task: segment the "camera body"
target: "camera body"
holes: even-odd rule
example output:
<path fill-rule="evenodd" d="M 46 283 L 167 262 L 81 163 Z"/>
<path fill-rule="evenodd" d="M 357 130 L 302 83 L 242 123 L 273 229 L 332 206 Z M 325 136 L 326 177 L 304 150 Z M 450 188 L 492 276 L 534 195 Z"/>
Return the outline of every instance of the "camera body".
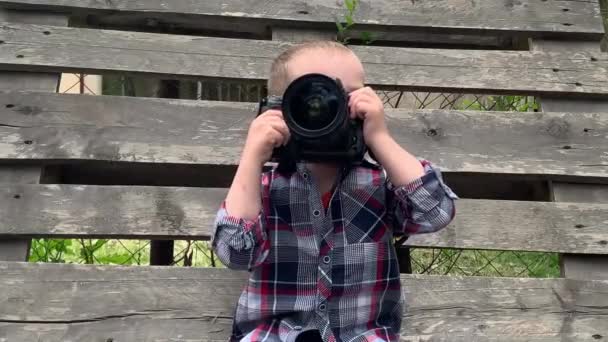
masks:
<path fill-rule="evenodd" d="M 363 135 L 363 121 L 359 119 L 351 119 L 348 104 L 348 95 L 339 80 L 335 80 L 322 74 L 307 74 L 293 81 L 288 87 L 282 97 L 271 96 L 262 100 L 259 108 L 258 115 L 269 109 L 281 110 L 285 121 L 290 131 L 291 137 L 287 145 L 274 150 L 271 161 L 292 163 L 301 161 L 322 162 L 336 162 L 350 164 L 361 164 L 367 149 Z"/>

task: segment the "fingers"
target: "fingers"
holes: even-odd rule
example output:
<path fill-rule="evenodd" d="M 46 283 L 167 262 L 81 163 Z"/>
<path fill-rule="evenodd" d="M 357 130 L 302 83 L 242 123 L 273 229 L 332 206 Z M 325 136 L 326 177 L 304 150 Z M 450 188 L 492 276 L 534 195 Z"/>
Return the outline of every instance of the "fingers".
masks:
<path fill-rule="evenodd" d="M 365 119 L 365 115 L 369 112 L 369 110 L 373 105 L 373 100 L 368 97 L 364 96 L 359 96 L 351 100 L 349 105 L 350 113 L 350 117 L 353 119 L 358 118 Z"/>
<path fill-rule="evenodd" d="M 279 130 L 273 129 L 271 128 L 267 134 L 268 134 L 268 138 L 270 143 L 273 147 L 278 147 L 284 145 L 286 142 L 285 137 Z"/>
<path fill-rule="evenodd" d="M 272 110 L 268 110 L 261 114 L 258 118 L 277 117 L 283 119 L 283 116 L 281 111 L 277 110 L 274 110 L 270 109 Z"/>
<path fill-rule="evenodd" d="M 368 96 L 374 97 L 378 96 L 377 95 L 374 90 L 370 87 L 362 87 L 364 88 L 360 88 L 350 93 L 350 97 L 356 97 L 360 96 L 364 94 Z"/>
<path fill-rule="evenodd" d="M 359 99 L 354 103 L 352 113 L 351 111 L 351 116 L 354 120 L 354 118 L 359 118 L 363 120 L 365 119 L 367 114 L 371 112 L 375 109 L 375 104 L 370 101 L 366 99 Z"/>
<path fill-rule="evenodd" d="M 290 133 L 288 128 L 283 118 L 281 111 L 275 110 L 268 110 L 259 116 L 258 119 L 261 125 L 266 126 L 271 130 L 268 132 L 271 143 L 276 147 L 287 144 L 290 137 Z"/>
<path fill-rule="evenodd" d="M 288 128 L 284 121 L 279 121 L 281 122 L 269 122 L 270 127 L 271 127 L 274 132 L 278 133 L 277 139 L 273 146 L 277 147 L 282 145 L 286 145 L 289 140 L 290 136 L 290 133 Z"/>
<path fill-rule="evenodd" d="M 358 118 L 365 119 L 366 115 L 371 111 L 372 112 L 379 110 L 375 107 L 383 108 L 383 105 L 381 100 L 372 88 L 368 87 L 364 87 L 356 90 L 351 93 L 350 92 L 349 101 L 350 117 L 353 119 Z"/>

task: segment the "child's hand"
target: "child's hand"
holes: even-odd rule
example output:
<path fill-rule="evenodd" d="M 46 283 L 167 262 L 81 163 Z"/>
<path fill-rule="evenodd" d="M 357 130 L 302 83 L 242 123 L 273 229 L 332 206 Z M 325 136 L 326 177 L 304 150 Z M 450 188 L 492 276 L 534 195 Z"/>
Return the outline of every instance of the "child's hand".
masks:
<path fill-rule="evenodd" d="M 358 117 L 364 121 L 363 128 L 364 137 L 368 145 L 380 137 L 389 133 L 384 117 L 384 107 L 382 101 L 374 91 L 369 87 L 364 87 L 350 93 L 349 104 L 350 114 L 353 119 Z"/>
<path fill-rule="evenodd" d="M 281 112 L 277 110 L 268 110 L 254 119 L 250 126 L 243 153 L 243 158 L 251 158 L 257 163 L 263 164 L 271 159 L 274 148 L 284 145 L 288 142 L 290 134 Z"/>

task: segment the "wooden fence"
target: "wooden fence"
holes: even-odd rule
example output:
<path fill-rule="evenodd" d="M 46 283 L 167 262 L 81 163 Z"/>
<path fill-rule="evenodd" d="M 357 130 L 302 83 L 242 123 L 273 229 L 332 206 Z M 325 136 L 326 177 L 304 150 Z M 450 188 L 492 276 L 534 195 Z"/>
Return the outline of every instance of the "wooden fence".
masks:
<path fill-rule="evenodd" d="M 0 0 L 0 261 L 0 328 L 0 341 L 33 340 L 55 341 L 224 340 L 229 335 L 232 312 L 246 275 L 224 269 L 102 266 L 24 263 L 30 238 L 84 237 L 165 240 L 175 239 L 208 240 L 215 212 L 234 171 L 247 126 L 254 115 L 255 103 L 55 94 L 58 72 L 121 74 L 201 81 L 227 80 L 263 84 L 273 57 L 291 44 L 304 39 L 335 36 L 335 21 L 343 19 L 344 7 L 322 0 L 261 2 L 252 0 L 190 1 Z M 402 334 L 403 341 L 596 341 L 608 338 L 608 78 L 608 56 L 599 49 L 604 32 L 599 2 L 558 0 L 410 1 L 360 1 L 353 29 L 346 33 L 355 43 L 363 31 L 375 37 L 374 44 L 352 46 L 364 63 L 370 85 L 380 89 L 540 96 L 541 112 L 481 112 L 395 109 L 387 112 L 391 130 L 399 143 L 436 164 L 469 193 L 484 192 L 484 197 L 459 200 L 455 223 L 439 233 L 411 238 L 406 246 L 471 249 L 561 252 L 562 279 L 531 279 L 402 275 L 407 306 Z M 493 193 L 480 179 L 546 187 L 547 198 L 522 201 L 507 200 L 512 190 Z M 82 175 L 66 175 L 66 166 Z M 81 184 L 68 177 L 88 180 Z"/>

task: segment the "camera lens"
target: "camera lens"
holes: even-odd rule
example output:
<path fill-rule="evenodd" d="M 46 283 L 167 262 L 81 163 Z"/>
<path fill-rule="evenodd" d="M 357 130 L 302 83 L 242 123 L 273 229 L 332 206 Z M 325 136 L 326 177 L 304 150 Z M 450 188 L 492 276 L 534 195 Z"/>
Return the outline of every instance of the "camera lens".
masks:
<path fill-rule="evenodd" d="M 288 87 L 283 96 L 282 109 L 285 119 L 293 137 L 297 138 L 314 139 L 329 136 L 343 129 L 347 122 L 348 117 L 347 110 L 347 100 L 346 95 L 339 81 L 320 74 L 307 74 L 293 81 Z"/>
<path fill-rule="evenodd" d="M 314 82 L 305 86 L 298 95 L 293 98 L 290 107 L 292 109 L 291 113 L 295 124 L 307 130 L 320 130 L 330 125 L 335 119 L 338 108 L 338 98 L 322 85 Z"/>

